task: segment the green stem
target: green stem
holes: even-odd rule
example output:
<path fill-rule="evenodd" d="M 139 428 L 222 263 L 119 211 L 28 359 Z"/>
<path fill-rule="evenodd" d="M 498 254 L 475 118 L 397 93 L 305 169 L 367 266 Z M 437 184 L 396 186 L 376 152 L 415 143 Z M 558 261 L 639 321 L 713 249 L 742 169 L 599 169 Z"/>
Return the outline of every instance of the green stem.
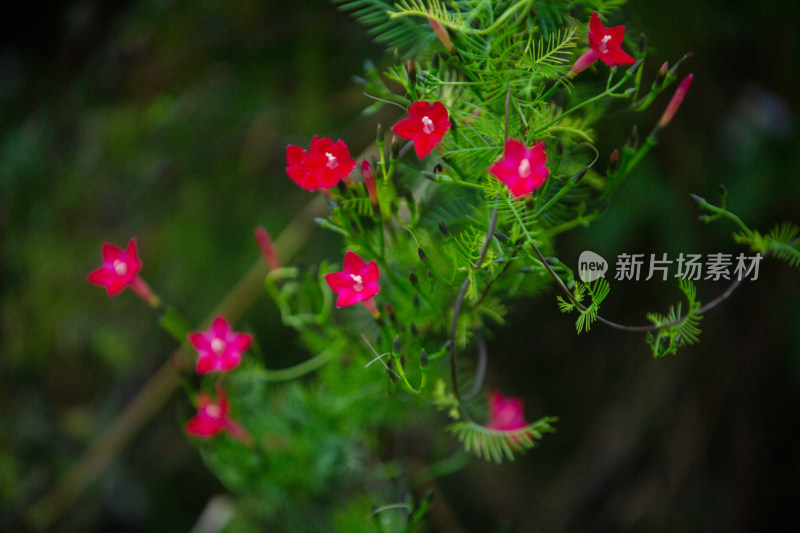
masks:
<path fill-rule="evenodd" d="M 268 382 L 273 382 L 288 381 L 300 378 L 320 368 L 332 359 L 346 347 L 346 342 L 339 341 L 311 359 L 292 367 L 276 370 L 259 369 L 256 373 L 257 376 Z"/>
<path fill-rule="evenodd" d="M 618 83 L 617 83 L 612 87 L 608 88 L 603 92 L 595 96 L 576 105 L 554 118 L 548 123 L 534 132 L 535 135 L 545 131 L 568 115 L 596 101 L 613 94 L 616 90 L 629 80 L 633 74 L 632 69 L 628 69 Z"/>

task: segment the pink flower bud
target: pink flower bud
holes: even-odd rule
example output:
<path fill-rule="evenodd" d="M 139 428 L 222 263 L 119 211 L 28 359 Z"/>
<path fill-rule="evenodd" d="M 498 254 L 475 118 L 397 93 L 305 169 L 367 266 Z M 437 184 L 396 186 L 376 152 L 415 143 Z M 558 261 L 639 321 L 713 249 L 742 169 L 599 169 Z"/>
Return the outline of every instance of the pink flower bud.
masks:
<path fill-rule="evenodd" d="M 452 53 L 454 51 L 454 47 L 449 37 L 449 35 L 445 27 L 437 20 L 431 18 L 427 18 L 428 21 L 435 34 L 439 39 L 448 51 Z"/>
<path fill-rule="evenodd" d="M 661 117 L 658 123 L 658 126 L 663 127 L 667 126 L 681 105 L 690 86 L 693 80 L 693 74 L 690 74 L 681 82 L 664 112 Z"/>
<path fill-rule="evenodd" d="M 372 168 L 368 160 L 363 160 L 362 163 L 362 172 L 367 191 L 372 205 L 377 205 L 378 199 L 376 185 Z"/>
<path fill-rule="evenodd" d="M 276 249 L 270 235 L 263 226 L 258 226 L 255 230 L 255 237 L 262 255 L 266 264 L 270 270 L 280 269 L 282 265 Z"/>

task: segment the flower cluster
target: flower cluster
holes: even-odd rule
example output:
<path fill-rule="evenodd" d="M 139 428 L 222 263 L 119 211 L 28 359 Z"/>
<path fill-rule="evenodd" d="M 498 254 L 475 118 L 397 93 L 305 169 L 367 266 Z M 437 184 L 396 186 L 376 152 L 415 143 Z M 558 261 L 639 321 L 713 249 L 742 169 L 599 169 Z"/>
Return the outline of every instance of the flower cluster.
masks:
<path fill-rule="evenodd" d="M 196 371 L 200 375 L 212 372 L 226 372 L 235 368 L 241 363 L 242 355 L 249 347 L 253 340 L 252 335 L 234 332 L 226 319 L 222 316 L 217 316 L 207 331 L 188 333 L 187 339 L 197 352 Z M 107 242 L 102 245 L 103 264 L 87 275 L 87 280 L 91 283 L 105 287 L 109 296 L 115 296 L 128 287 L 137 295 L 154 307 L 160 308 L 160 300 L 139 275 L 143 264 L 139 258 L 135 238 L 131 238 L 125 251 Z M 198 394 L 197 399 L 198 414 L 185 425 L 187 433 L 196 437 L 209 438 L 223 431 L 244 442 L 248 439 L 246 431 L 229 417 L 229 405 L 223 389 L 218 387 L 216 403 L 205 393 Z"/>

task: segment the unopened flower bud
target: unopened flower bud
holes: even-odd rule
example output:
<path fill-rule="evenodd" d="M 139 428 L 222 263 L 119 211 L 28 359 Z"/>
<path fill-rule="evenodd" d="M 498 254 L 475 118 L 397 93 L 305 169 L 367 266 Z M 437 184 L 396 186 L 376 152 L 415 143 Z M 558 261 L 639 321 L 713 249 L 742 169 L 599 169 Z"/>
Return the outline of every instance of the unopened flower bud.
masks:
<path fill-rule="evenodd" d="M 693 75 L 689 74 L 680 84 L 660 119 L 657 125 L 663 128 L 670 122 L 681 105 L 688 90 L 693 80 Z"/>
<path fill-rule="evenodd" d="M 423 348 L 422 348 L 420 356 L 420 365 L 423 369 L 429 365 L 429 357 L 427 351 Z"/>
<path fill-rule="evenodd" d="M 391 144 L 391 156 L 390 156 L 392 160 L 396 160 L 398 158 L 399 150 L 399 141 L 396 135 L 392 135 Z"/>
<path fill-rule="evenodd" d="M 396 336 L 393 341 L 392 349 L 392 353 L 396 355 L 399 355 L 401 351 L 401 346 L 399 336 Z"/>
<path fill-rule="evenodd" d="M 628 75 L 633 75 L 638 71 L 641 66 L 643 62 L 643 59 L 638 59 L 627 71 Z"/>
<path fill-rule="evenodd" d="M 448 33 L 446 29 L 441 22 L 432 18 L 427 18 L 428 21 L 434 33 L 440 41 L 448 51 L 448 52 L 453 53 L 454 47 Z"/>
<path fill-rule="evenodd" d="M 680 58 L 669 70 L 666 77 L 666 80 L 668 83 L 677 78 L 677 73 L 678 69 L 683 61 L 684 61 L 692 56 L 691 51 Z"/>
<path fill-rule="evenodd" d="M 442 236 L 442 237 L 446 239 L 450 237 L 450 233 L 448 228 L 443 220 L 439 220 L 438 224 L 439 230 Z"/>
<path fill-rule="evenodd" d="M 369 161 L 365 160 L 362 163 L 362 172 L 364 179 L 365 185 L 372 205 L 376 205 L 378 202 L 377 190 L 373 171 Z"/>
<path fill-rule="evenodd" d="M 282 265 L 276 249 L 275 248 L 271 237 L 263 226 L 258 226 L 255 230 L 255 237 L 264 260 L 270 270 L 274 270 L 280 268 Z"/>
<path fill-rule="evenodd" d="M 570 178 L 570 180 L 569 180 L 571 184 L 576 185 L 583 179 L 588 170 L 588 167 L 584 167 Z"/>
<path fill-rule="evenodd" d="M 635 125 L 632 129 L 631 134 L 625 146 L 632 149 L 637 149 L 639 141 L 638 133 L 638 129 Z"/>
<path fill-rule="evenodd" d="M 418 279 L 416 273 L 412 270 L 409 275 L 409 280 L 411 284 L 415 287 L 418 285 Z"/>
<path fill-rule="evenodd" d="M 647 36 L 643 33 L 641 33 L 638 40 L 638 49 L 640 54 L 644 54 L 646 50 L 647 40 Z"/>
<path fill-rule="evenodd" d="M 614 174 L 618 170 L 619 166 L 619 150 L 615 149 L 612 153 L 609 160 L 608 171 L 609 174 Z"/>
<path fill-rule="evenodd" d="M 427 255 L 422 248 L 418 248 L 418 255 L 421 262 L 423 263 L 427 262 L 428 259 Z"/>
<path fill-rule="evenodd" d="M 412 60 L 408 62 L 408 81 L 409 87 L 412 91 L 416 85 L 416 69 L 415 62 Z"/>
<path fill-rule="evenodd" d="M 438 71 L 440 67 L 440 57 L 438 51 L 434 51 L 431 60 L 431 70 L 436 71 Z"/>
<path fill-rule="evenodd" d="M 381 123 L 378 123 L 377 128 L 376 139 L 376 141 L 381 147 L 385 141 L 385 135 Z"/>
<path fill-rule="evenodd" d="M 389 377 L 393 383 L 397 383 L 401 380 L 399 376 L 396 372 L 389 368 L 387 368 L 387 373 Z"/>

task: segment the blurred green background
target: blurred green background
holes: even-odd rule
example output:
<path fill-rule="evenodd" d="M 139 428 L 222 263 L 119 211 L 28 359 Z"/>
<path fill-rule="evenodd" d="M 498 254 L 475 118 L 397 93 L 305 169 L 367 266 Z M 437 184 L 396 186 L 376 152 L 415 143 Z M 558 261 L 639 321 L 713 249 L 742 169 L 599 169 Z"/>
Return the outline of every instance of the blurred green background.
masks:
<path fill-rule="evenodd" d="M 368 58 L 380 62 L 383 52 L 356 23 L 325 0 L 204 2 L 149 0 L 108 3 L 85 0 L 19 6 L 21 15 L 3 17 L 0 57 L 0 531 L 26 531 L 18 515 L 71 465 L 101 429 L 108 425 L 176 346 L 129 292 L 110 301 L 101 289 L 87 285 L 84 275 L 100 264 L 100 242 L 123 244 L 136 235 L 147 281 L 192 321 L 199 322 L 258 257 L 251 231 L 261 223 L 277 236 L 312 195 L 292 185 L 284 173 L 286 144 L 306 144 L 313 134 L 345 139 L 355 155 L 373 140 L 376 118 L 359 116 L 368 101 L 352 81 Z M 746 531 L 795 522 L 800 487 L 800 456 L 794 436 L 800 429 L 800 274 L 783 263 L 766 261 L 758 281 L 745 283 L 726 304 L 706 315 L 700 344 L 654 362 L 642 338 L 597 327 L 577 338 L 571 318 L 559 315 L 553 294 L 532 302 L 515 302 L 510 322 L 491 339 L 488 385 L 525 399 L 527 418 L 558 414 L 558 432 L 513 465 L 474 463 L 458 474 L 441 479 L 440 507 L 453 512 L 437 531 Z M 651 46 L 645 81 L 661 63 L 693 51 L 682 72 L 696 74 L 689 96 L 657 148 L 617 195 L 607 214 L 592 227 L 567 234 L 558 245 L 562 259 L 572 264 L 588 248 L 610 259 L 621 253 L 738 252 L 725 222 L 703 226 L 689 192 L 715 200 L 718 183 L 728 186 L 730 208 L 762 231 L 781 219 L 800 224 L 800 143 L 798 138 L 800 6 L 790 2 L 632 0 L 623 19 L 631 37 L 644 30 Z M 55 531 L 189 531 L 213 496 L 225 491 L 206 469 L 177 424 L 177 395 L 133 440 L 105 474 L 56 522 Z M 646 311 L 664 311 L 681 297 L 673 283 L 615 282 L 603 314 L 628 323 L 642 323 Z M 271 364 L 278 367 L 301 350 L 264 296 L 239 324 L 255 333 Z M 644 115 L 613 113 L 600 127 L 603 158 L 623 143 L 636 121 L 646 133 L 667 101 L 665 95 Z M 338 254 L 337 240 L 318 231 L 297 261 L 315 261 Z M 700 284 L 700 299 L 708 302 L 724 289 L 723 283 Z"/>

